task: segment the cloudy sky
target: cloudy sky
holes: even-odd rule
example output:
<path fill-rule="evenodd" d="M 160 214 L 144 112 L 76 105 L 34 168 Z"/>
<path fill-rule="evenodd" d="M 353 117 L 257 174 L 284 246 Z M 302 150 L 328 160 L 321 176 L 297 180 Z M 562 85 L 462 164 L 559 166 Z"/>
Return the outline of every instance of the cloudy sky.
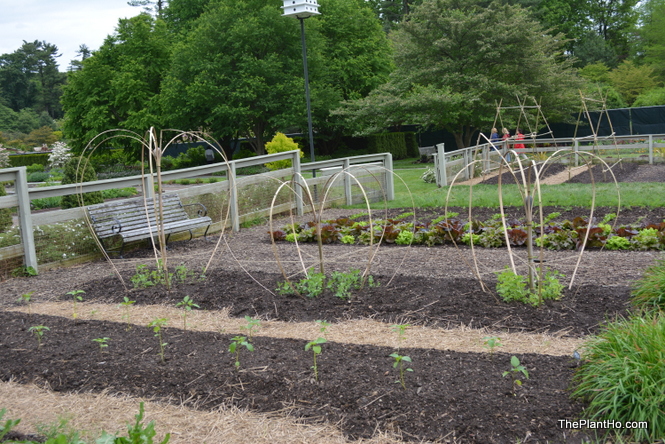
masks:
<path fill-rule="evenodd" d="M 66 71 L 72 59 L 77 58 L 76 52 L 81 44 L 85 44 L 92 50 L 98 49 L 106 37 L 114 32 L 118 19 L 135 16 L 141 12 L 143 8 L 127 6 L 127 0 L 0 0 L 0 54 L 12 53 L 20 48 L 24 40 L 29 42 L 37 40 L 56 45 L 62 55 L 57 60 L 60 71 Z"/>

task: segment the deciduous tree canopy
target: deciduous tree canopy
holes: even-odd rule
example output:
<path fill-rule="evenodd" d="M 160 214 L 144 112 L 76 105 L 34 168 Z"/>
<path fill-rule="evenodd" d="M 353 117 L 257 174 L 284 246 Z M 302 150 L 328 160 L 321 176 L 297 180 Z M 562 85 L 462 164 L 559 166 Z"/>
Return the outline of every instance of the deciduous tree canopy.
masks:
<path fill-rule="evenodd" d="M 562 57 L 563 40 L 547 35 L 540 24 L 531 18 L 527 10 L 520 7 L 495 3 L 485 6 L 482 2 L 471 0 L 426 0 L 412 12 L 409 20 L 403 23 L 394 34 L 396 70 L 391 79 L 392 86 L 385 86 L 370 97 L 374 104 L 383 104 L 394 121 L 400 120 L 427 126 L 446 129 L 455 135 L 459 147 L 468 146 L 475 131 L 492 124 L 498 103 L 503 101 L 503 105 L 516 104 L 516 96 L 533 96 L 540 100 L 547 115 L 555 119 L 562 119 L 575 106 L 580 106 L 576 88 L 581 84 L 568 60 Z M 382 113 L 383 109 L 351 104 L 350 114 L 357 123 L 366 117 L 373 119 L 372 113 Z M 395 103 L 395 94 L 400 96 L 400 103 Z M 399 120 L 400 108 L 403 116 Z"/>

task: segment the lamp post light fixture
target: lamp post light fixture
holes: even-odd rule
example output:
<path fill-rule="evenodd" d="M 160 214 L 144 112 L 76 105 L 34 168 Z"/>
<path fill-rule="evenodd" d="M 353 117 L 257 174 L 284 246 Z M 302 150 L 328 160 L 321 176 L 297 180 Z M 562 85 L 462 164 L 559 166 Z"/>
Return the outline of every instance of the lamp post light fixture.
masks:
<path fill-rule="evenodd" d="M 315 158 L 313 136 L 312 119 L 310 95 L 308 73 L 306 44 L 304 23 L 304 19 L 312 16 L 319 15 L 317 0 L 283 0 L 283 16 L 290 17 L 294 17 L 300 20 L 302 50 L 304 75 L 308 125 L 308 131 L 311 161 L 314 162 Z M 312 170 L 313 177 L 316 177 L 316 170 Z"/>

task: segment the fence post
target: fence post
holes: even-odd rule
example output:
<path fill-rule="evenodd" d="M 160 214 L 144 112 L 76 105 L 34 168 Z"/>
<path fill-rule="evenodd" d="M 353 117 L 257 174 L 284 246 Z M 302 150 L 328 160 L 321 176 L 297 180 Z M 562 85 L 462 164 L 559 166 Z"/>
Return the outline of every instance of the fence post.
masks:
<path fill-rule="evenodd" d="M 296 214 L 301 217 L 304 213 L 303 206 L 303 180 L 300 162 L 299 150 L 293 152 L 292 164 L 294 177 L 294 189 L 296 196 Z"/>
<path fill-rule="evenodd" d="M 346 205 L 353 205 L 353 199 L 351 185 L 351 177 L 348 170 L 350 166 L 350 158 L 344 158 L 342 167 L 343 181 L 344 190 Z"/>
<path fill-rule="evenodd" d="M 445 148 L 445 144 L 441 143 L 436 145 L 437 151 L 437 159 L 436 159 L 438 170 L 437 185 L 440 187 L 447 186 L 447 173 L 446 169 Z"/>
<path fill-rule="evenodd" d="M 648 141 L 649 149 L 649 164 L 652 165 L 653 165 L 654 159 L 654 152 L 653 139 L 653 135 L 651 134 L 647 137 L 649 137 L 649 143 Z"/>
<path fill-rule="evenodd" d="M 18 216 L 21 235 L 21 240 L 23 247 L 26 267 L 32 267 L 36 273 L 38 270 L 34 238 L 27 179 L 27 170 L 25 166 L 17 168 L 16 174 L 15 187 L 17 197 L 19 202 L 18 209 Z"/>
<path fill-rule="evenodd" d="M 395 199 L 394 186 L 393 168 L 392 155 L 391 153 L 385 153 L 384 162 L 383 160 L 384 166 L 388 171 L 386 171 L 386 197 L 389 202 Z"/>
<path fill-rule="evenodd" d="M 578 155 L 579 147 L 579 143 L 578 139 L 573 139 L 574 166 L 577 167 L 579 166 L 579 153 Z"/>
<path fill-rule="evenodd" d="M 464 176 L 466 180 L 467 180 L 471 179 L 472 175 L 470 169 L 471 169 L 471 165 L 470 164 L 472 160 L 471 151 L 469 148 L 464 148 L 464 162 L 465 168 L 464 166 L 465 172 Z"/>
<path fill-rule="evenodd" d="M 234 161 L 230 161 L 228 171 L 229 188 L 230 192 L 230 210 L 231 224 L 232 230 L 237 232 L 240 231 L 238 199 L 237 177 L 236 174 L 236 166 Z"/>

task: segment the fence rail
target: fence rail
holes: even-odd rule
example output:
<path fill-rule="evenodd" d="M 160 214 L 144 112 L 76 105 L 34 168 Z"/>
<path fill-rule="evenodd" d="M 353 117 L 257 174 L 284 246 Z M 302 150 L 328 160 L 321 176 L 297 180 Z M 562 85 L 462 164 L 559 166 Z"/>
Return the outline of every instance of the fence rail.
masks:
<path fill-rule="evenodd" d="M 647 150 L 649 164 L 653 164 L 658 149 L 665 148 L 665 134 L 647 134 L 649 135 L 618 136 L 567 138 L 531 138 L 527 137 L 523 140 L 506 140 L 497 144 L 485 143 L 453 151 L 445 152 L 443 143 L 436 145 L 436 151 L 433 155 L 435 168 L 436 183 L 439 187 L 449 185 L 454 177 L 461 171 L 460 176 L 462 180 L 467 180 L 473 177 L 474 161 L 481 160 L 482 170 L 489 171 L 498 168 L 501 155 L 505 156 L 511 152 L 516 144 L 524 144 L 526 148 L 517 150 L 517 153 L 550 153 L 562 150 L 570 151 L 573 165 L 578 166 L 580 161 L 579 152 L 603 152 L 621 150 Z"/>
<path fill-rule="evenodd" d="M 394 189 L 392 155 L 388 153 L 359 156 L 300 164 L 300 150 L 285 152 L 171 171 L 162 172 L 162 182 L 210 175 L 214 173 L 226 172 L 227 181 L 195 186 L 177 191 L 181 198 L 194 199 L 198 196 L 228 193 L 230 228 L 239 232 L 242 220 L 269 214 L 269 202 L 265 207 L 242 212 L 239 206 L 239 189 L 260 188 L 268 180 L 294 177 L 298 185 L 294 189 L 296 197 L 288 203 L 277 203 L 276 212 L 294 211 L 301 216 L 306 211 L 311 211 L 311 206 L 301 197 L 304 185 L 315 188 L 331 183 L 331 176 L 303 179 L 302 172 L 338 167 L 353 174 L 373 176 L 363 182 L 376 181 L 379 175 L 381 179 L 380 191 L 373 194 L 389 200 L 394 199 Z M 38 266 L 33 227 L 82 219 L 86 216 L 82 208 L 59 210 L 33 214 L 30 210 L 30 200 L 127 187 L 140 187 L 148 198 L 154 196 L 155 175 L 133 176 L 81 183 L 35 188 L 28 188 L 26 166 L 0 170 L 0 181 L 14 181 L 16 193 L 0 197 L 0 208 L 18 208 L 19 231 L 21 235 L 20 244 L 0 248 L 0 261 L 23 256 L 25 267 L 31 267 L 36 273 Z M 292 168 L 249 176 L 237 176 L 237 170 L 244 167 L 260 165 L 281 160 L 292 160 Z M 347 173 L 334 178 L 342 182 L 340 204 L 354 204 L 354 183 L 359 180 Z M 221 230 L 226 219 L 213 224 L 210 231 Z M 365 165 L 378 162 L 382 165 L 378 173 L 375 166 L 371 172 Z"/>

